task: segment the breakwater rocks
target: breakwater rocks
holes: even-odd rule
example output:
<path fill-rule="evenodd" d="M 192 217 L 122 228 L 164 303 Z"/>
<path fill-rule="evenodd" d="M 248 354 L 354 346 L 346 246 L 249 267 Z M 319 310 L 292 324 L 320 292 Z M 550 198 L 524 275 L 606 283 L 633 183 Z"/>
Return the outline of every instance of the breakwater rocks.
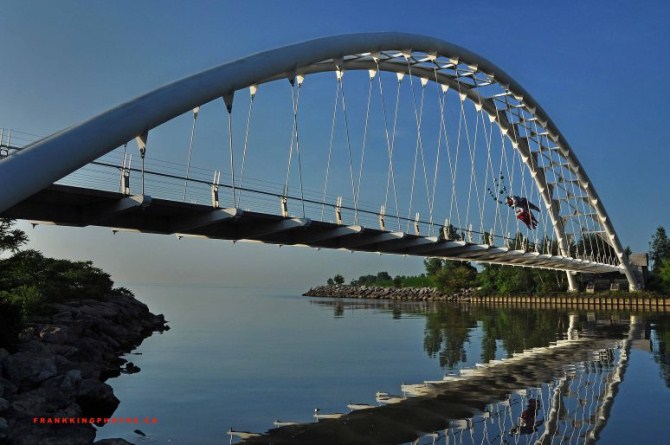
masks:
<path fill-rule="evenodd" d="M 150 313 L 148 307 L 127 293 L 109 295 L 103 300 L 84 300 L 66 303 L 53 304 L 49 316 L 33 318 L 27 329 L 22 332 L 18 346 L 12 353 L 0 347 L 0 443 L 21 445 L 36 444 L 92 444 L 96 438 L 93 423 L 101 423 L 112 415 L 120 403 L 105 380 L 125 372 L 135 372 L 140 368 L 119 357 L 133 349 L 154 332 L 169 329 L 163 316 Z M 119 439 L 114 443 L 127 443 Z"/>
<path fill-rule="evenodd" d="M 424 288 L 398 288 L 367 286 L 337 285 L 325 285 L 311 288 L 304 296 L 338 298 L 379 299 L 386 300 L 427 301 L 459 301 L 470 296 L 472 291 L 467 289 L 455 294 L 446 294 L 434 288 L 422 287 Z"/>

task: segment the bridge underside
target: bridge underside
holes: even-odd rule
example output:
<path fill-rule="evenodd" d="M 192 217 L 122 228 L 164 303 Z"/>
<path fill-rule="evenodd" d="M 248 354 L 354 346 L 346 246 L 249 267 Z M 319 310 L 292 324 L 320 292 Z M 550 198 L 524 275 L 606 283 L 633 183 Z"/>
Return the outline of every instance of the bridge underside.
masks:
<path fill-rule="evenodd" d="M 36 223 L 81 227 L 88 226 L 109 227 L 116 231 L 130 231 L 160 234 L 175 234 L 180 237 L 197 237 L 228 240 L 249 240 L 278 245 L 300 245 L 312 247 L 377 253 L 435 257 L 509 265 L 594 273 L 621 272 L 620 267 L 589 261 L 459 241 L 453 241 L 399 232 L 390 232 L 358 226 L 347 226 L 301 218 L 280 216 L 229 208 L 213 208 L 207 205 L 156 199 L 141 195 L 129 196 L 119 193 L 59 185 L 52 185 L 4 212 L 0 216 L 26 220 Z"/>

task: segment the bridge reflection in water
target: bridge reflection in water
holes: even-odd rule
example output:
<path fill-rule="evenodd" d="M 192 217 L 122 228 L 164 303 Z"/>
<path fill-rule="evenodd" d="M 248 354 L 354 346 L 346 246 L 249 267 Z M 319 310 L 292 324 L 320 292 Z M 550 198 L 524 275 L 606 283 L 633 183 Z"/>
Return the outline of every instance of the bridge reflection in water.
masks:
<path fill-rule="evenodd" d="M 636 316 L 619 317 L 610 314 L 606 320 L 597 320 L 593 314 L 564 316 L 553 313 L 559 326 L 563 325 L 564 333 L 550 342 L 547 337 L 528 341 L 545 344 L 514 353 L 504 359 L 490 359 L 485 363 L 445 376 L 444 380 L 402 385 L 397 397 L 377 392 L 378 406 L 369 406 L 340 415 L 325 416 L 317 422 L 304 424 L 278 423 L 279 427 L 262 434 L 250 435 L 230 430 L 231 442 L 236 435 L 246 444 L 466 444 L 595 443 L 607 422 L 614 399 L 626 371 L 631 345 L 645 335 L 643 324 Z M 391 303 L 369 303 L 315 300 L 315 304 L 332 305 L 337 317 L 349 304 L 390 309 L 396 317 L 398 308 Z M 435 334 L 428 317 L 425 350 L 432 356 L 430 343 Z M 415 310 L 425 313 L 426 305 L 418 303 Z M 447 311 L 458 314 L 463 309 L 447 307 Z M 483 350 L 483 357 L 496 356 Z M 550 323 L 552 332 L 556 332 L 556 323 Z M 512 340 L 507 346 L 508 351 L 514 349 Z M 448 359 L 442 363 L 451 366 Z"/>

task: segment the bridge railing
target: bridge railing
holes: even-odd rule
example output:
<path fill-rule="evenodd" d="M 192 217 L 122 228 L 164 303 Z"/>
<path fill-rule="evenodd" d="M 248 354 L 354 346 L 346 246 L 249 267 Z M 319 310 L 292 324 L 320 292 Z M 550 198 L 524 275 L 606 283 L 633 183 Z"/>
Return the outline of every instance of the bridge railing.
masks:
<path fill-rule="evenodd" d="M 142 166 L 139 155 L 125 145 L 107 154 L 58 181 L 57 184 L 121 193 L 129 195 L 145 194 L 157 199 L 208 205 L 215 207 L 237 207 L 241 210 L 321 221 L 345 225 L 353 225 L 441 238 L 445 238 L 444 228 L 448 221 L 432 221 L 420 218 L 409 218 L 394 209 L 376 209 L 374 203 L 362 201 L 356 206 L 351 198 L 328 194 L 324 197 L 321 191 L 310 189 L 299 190 L 283 189 L 283 193 L 278 193 L 285 185 L 265 179 L 246 176 L 242 184 L 231 185 L 229 171 L 212 169 L 196 165 L 192 166 L 187 177 L 182 164 L 155 158 L 146 158 Z M 483 232 L 472 227 L 453 227 L 447 237 L 477 244 L 489 244 L 522 250 L 556 254 L 545 250 L 550 248 L 552 242 L 548 239 L 544 245 L 522 237 Z M 0 129 L 0 154 L 5 157 L 18 153 L 23 147 L 40 138 L 30 133 Z M 616 259 L 610 256 L 574 252 L 573 258 L 599 263 L 616 265 Z"/>

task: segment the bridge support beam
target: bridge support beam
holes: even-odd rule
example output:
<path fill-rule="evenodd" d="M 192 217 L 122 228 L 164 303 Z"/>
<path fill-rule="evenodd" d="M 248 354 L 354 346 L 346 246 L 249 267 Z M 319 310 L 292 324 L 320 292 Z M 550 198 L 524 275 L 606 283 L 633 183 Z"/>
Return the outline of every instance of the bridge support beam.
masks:
<path fill-rule="evenodd" d="M 278 222 L 263 225 L 247 230 L 243 230 L 239 235 L 239 239 L 256 239 L 298 228 L 307 226 L 312 222 L 308 219 L 302 218 L 294 218 L 290 219 L 286 219 Z"/>
<path fill-rule="evenodd" d="M 320 233 L 313 235 L 303 235 L 298 242 L 298 244 L 316 244 L 335 239 L 349 236 L 359 234 L 365 230 L 362 226 L 342 226 L 331 229 L 328 229 Z"/>
<path fill-rule="evenodd" d="M 112 203 L 97 204 L 88 206 L 83 209 L 84 218 L 83 219 L 87 225 L 96 225 L 99 223 L 138 207 L 147 207 L 151 204 L 152 198 L 147 195 L 133 195 L 135 196 L 126 197 Z"/>
<path fill-rule="evenodd" d="M 360 234 L 358 238 L 353 240 L 351 239 L 345 241 L 342 247 L 348 249 L 362 248 L 368 246 L 385 242 L 399 240 L 405 237 L 405 233 L 401 232 L 385 232 L 374 235 L 366 236 L 364 232 Z"/>
<path fill-rule="evenodd" d="M 171 227 L 174 233 L 188 232 L 192 230 L 209 226 L 223 221 L 227 221 L 239 216 L 243 213 L 241 210 L 234 208 L 228 208 L 213 210 L 204 214 L 200 214 L 174 221 L 171 225 Z"/>
<path fill-rule="evenodd" d="M 417 248 L 423 246 L 428 246 L 435 245 L 438 241 L 437 237 L 414 237 L 410 238 L 406 238 L 399 240 L 391 240 L 381 243 L 381 247 L 385 248 L 392 252 L 397 252 L 399 253 L 403 251 L 408 254 L 412 254 L 412 249 Z"/>

